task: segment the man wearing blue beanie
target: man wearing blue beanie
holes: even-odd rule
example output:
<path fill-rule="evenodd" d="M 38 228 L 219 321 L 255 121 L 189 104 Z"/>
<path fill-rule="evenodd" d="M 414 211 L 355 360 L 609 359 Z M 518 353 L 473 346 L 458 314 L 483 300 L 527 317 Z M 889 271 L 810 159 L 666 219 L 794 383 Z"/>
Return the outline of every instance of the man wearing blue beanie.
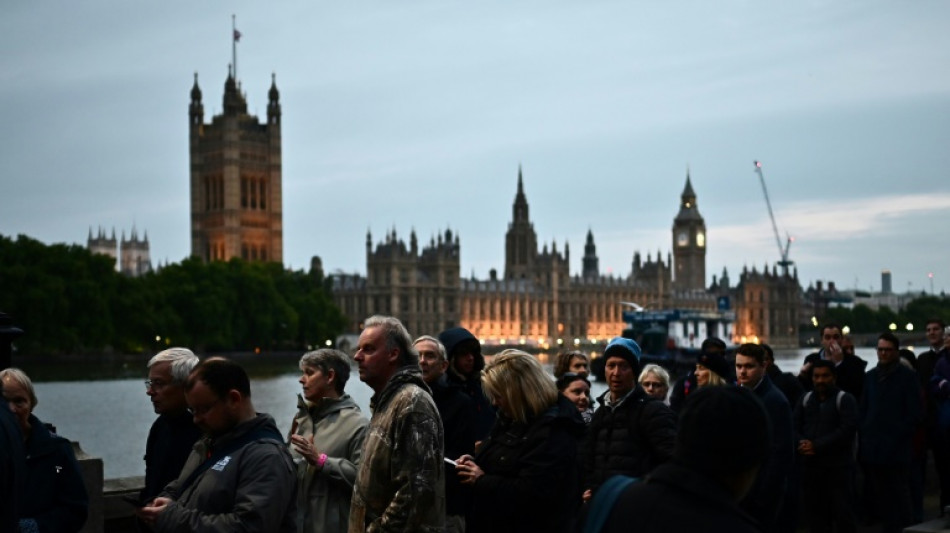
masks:
<path fill-rule="evenodd" d="M 676 419 L 671 409 L 662 402 L 651 397 L 636 383 L 640 370 L 641 348 L 634 340 L 622 337 L 616 337 L 610 341 L 604 351 L 605 365 L 605 375 L 609 389 L 597 399 L 600 404 L 591 421 L 583 452 L 586 479 L 584 499 L 588 500 L 601 484 L 614 475 L 641 477 L 648 473 L 656 466 L 669 460 L 673 453 L 676 433 Z"/>

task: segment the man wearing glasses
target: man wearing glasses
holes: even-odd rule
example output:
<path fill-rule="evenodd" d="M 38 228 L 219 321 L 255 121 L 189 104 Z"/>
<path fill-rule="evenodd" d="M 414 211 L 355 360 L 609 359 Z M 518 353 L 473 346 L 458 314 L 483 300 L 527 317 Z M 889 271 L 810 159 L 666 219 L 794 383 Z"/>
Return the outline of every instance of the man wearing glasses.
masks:
<path fill-rule="evenodd" d="M 287 533 L 296 533 L 296 470 L 287 446 L 272 417 L 265 413 L 257 413 L 251 399 L 250 380 L 245 370 L 237 363 L 221 357 L 211 357 L 196 365 L 185 384 L 185 395 L 195 424 L 205 433 L 194 447 L 177 479 L 168 484 L 161 494 L 137 512 L 137 516 L 158 533 L 168 533 L 181 531 Z"/>
<path fill-rule="evenodd" d="M 155 413 L 159 415 L 151 427 L 146 446 L 145 461 L 146 465 L 145 485 L 140 495 L 142 504 L 155 498 L 169 482 L 177 478 L 194 444 L 201 435 L 201 431 L 194 423 L 186 402 L 184 386 L 190 373 L 199 360 L 189 349 L 176 347 L 165 350 L 152 357 L 148 364 L 148 379 L 146 383 L 146 392 L 152 403 Z"/>
<path fill-rule="evenodd" d="M 884 521 L 884 531 L 900 531 L 912 521 L 911 498 L 908 479 L 911 460 L 913 435 L 916 427 L 922 420 L 923 410 L 920 385 L 914 371 L 900 363 L 899 353 L 899 341 L 893 333 L 885 332 L 879 336 L 877 346 L 878 363 L 876 367 L 867 372 L 864 387 L 864 395 L 860 398 L 859 455 L 869 485 L 872 490 L 874 507 Z"/>

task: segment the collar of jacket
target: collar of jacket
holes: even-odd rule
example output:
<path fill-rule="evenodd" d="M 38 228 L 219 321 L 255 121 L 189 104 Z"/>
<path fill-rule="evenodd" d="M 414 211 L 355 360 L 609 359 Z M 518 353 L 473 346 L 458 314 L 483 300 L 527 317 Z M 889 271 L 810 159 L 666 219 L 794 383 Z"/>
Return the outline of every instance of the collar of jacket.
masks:
<path fill-rule="evenodd" d="M 403 387 L 410 384 L 417 385 L 431 395 L 432 391 L 422 378 L 421 369 L 416 365 L 407 365 L 398 369 L 389 380 L 382 391 L 371 398 L 370 403 L 370 410 L 373 412 L 384 407 L 396 394 Z"/>

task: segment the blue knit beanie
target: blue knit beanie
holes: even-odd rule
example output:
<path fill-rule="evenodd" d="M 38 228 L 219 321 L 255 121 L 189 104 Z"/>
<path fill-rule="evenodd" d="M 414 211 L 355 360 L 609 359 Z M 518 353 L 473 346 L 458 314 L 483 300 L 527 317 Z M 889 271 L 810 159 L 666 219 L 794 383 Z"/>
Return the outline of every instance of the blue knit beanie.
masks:
<path fill-rule="evenodd" d="M 620 357 L 627 361 L 630 366 L 634 369 L 635 373 L 639 374 L 640 366 L 641 349 L 637 343 L 631 339 L 623 337 L 614 337 L 608 344 L 604 351 L 605 362 L 609 357 Z"/>

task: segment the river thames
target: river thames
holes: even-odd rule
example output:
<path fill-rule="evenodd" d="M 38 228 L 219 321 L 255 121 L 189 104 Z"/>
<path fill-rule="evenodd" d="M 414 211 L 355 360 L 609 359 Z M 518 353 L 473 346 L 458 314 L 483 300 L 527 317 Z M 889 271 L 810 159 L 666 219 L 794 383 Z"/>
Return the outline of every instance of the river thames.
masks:
<path fill-rule="evenodd" d="M 39 402 L 33 414 L 43 421 L 55 425 L 60 435 L 77 442 L 88 455 L 103 458 L 105 479 L 144 475 L 143 453 L 149 429 L 156 416 L 146 395 L 144 382 L 146 371 L 142 364 L 142 377 L 135 379 L 36 382 L 35 387 Z M 256 409 L 260 412 L 270 413 L 275 419 L 282 433 L 287 433 L 296 410 L 296 395 L 300 390 L 299 371 L 291 364 L 284 374 L 252 378 L 252 398 Z M 372 389 L 360 382 L 355 367 L 345 388 L 368 417 Z M 777 365 L 785 371 L 796 372 L 805 355 L 814 349 L 802 349 L 776 352 Z M 869 363 L 869 369 L 876 361 L 875 351 L 869 348 L 859 348 L 857 354 Z M 606 390 L 605 382 L 593 382 L 592 395 L 597 396 Z"/>

